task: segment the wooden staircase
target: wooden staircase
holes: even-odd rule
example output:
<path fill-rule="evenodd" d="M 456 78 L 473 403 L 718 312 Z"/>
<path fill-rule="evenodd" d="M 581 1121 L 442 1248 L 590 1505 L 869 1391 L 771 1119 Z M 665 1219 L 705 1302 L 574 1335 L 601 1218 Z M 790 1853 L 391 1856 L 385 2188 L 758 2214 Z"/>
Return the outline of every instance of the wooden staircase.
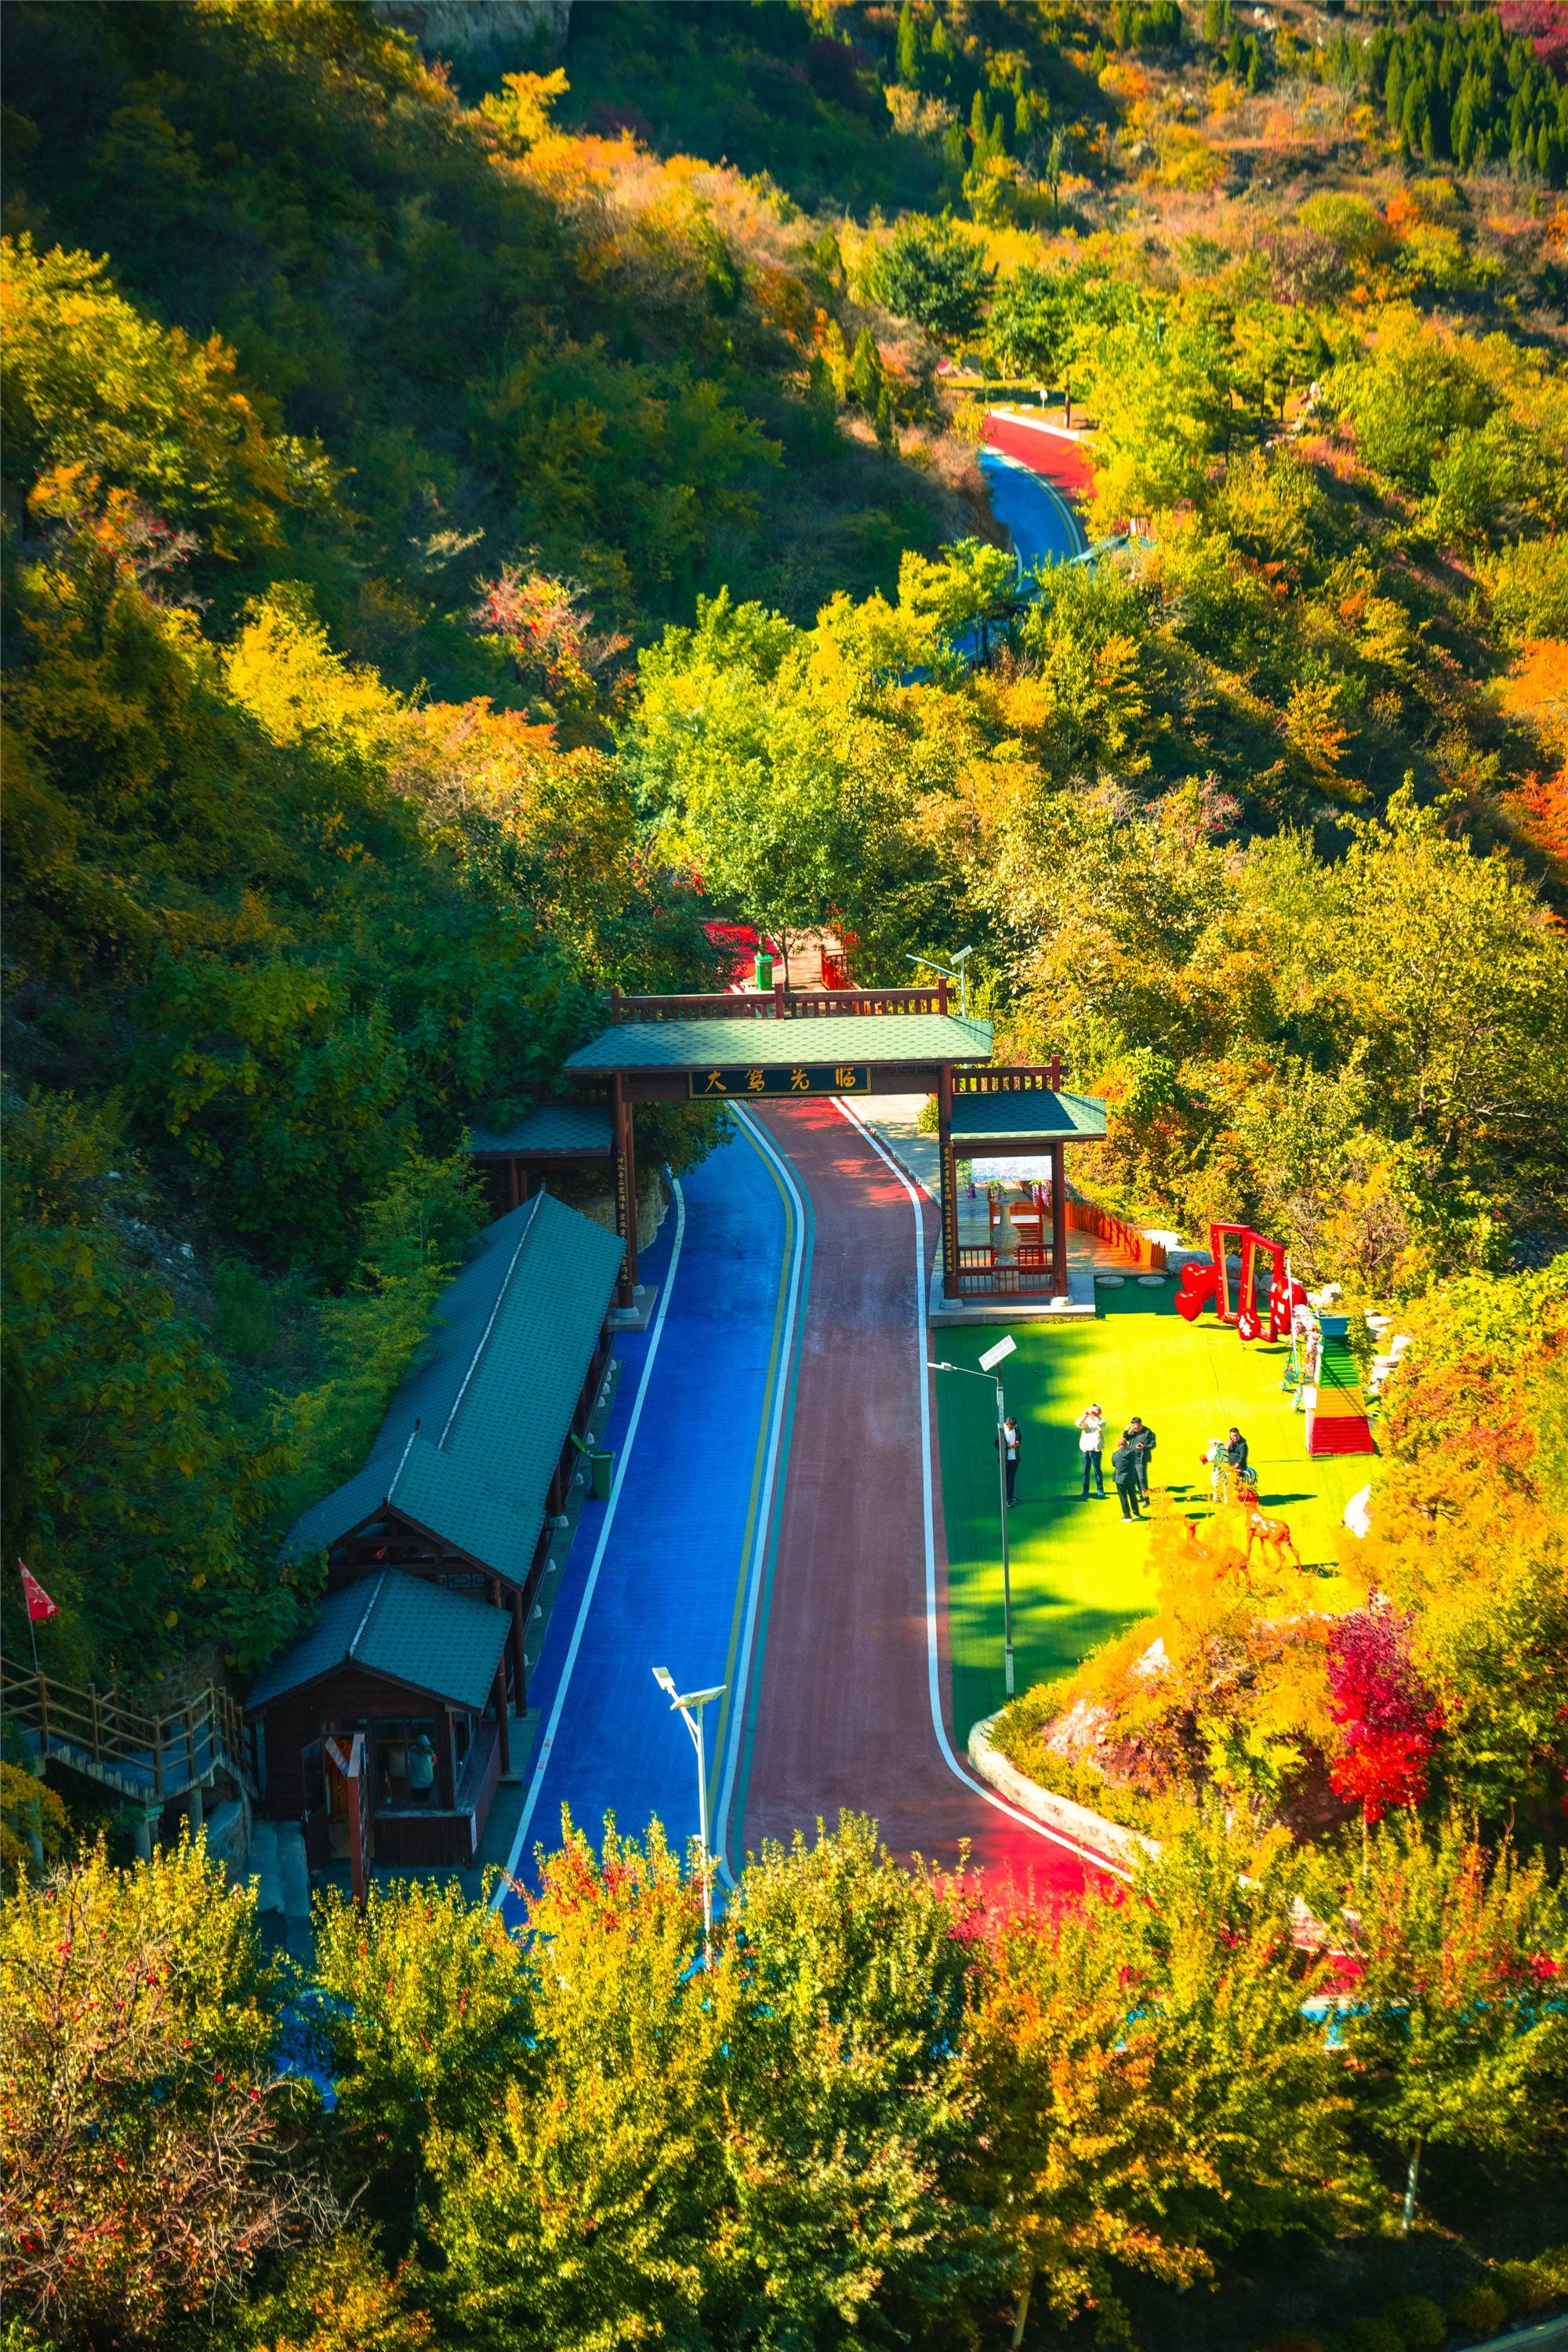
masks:
<path fill-rule="evenodd" d="M 255 1793 L 241 1711 L 228 1694 L 211 1684 L 181 1706 L 158 1714 L 132 1705 L 116 1693 L 79 1688 L 0 1657 L 0 1707 L 29 1752 L 39 1762 L 55 1759 L 143 1808 L 161 1805 L 206 1783 L 220 1769 Z"/>

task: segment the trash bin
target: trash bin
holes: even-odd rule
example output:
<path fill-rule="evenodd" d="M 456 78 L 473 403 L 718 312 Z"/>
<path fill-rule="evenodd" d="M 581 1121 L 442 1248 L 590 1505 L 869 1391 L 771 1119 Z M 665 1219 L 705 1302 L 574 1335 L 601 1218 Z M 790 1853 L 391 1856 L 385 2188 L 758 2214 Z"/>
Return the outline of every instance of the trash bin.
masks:
<path fill-rule="evenodd" d="M 771 955 L 760 950 L 755 954 L 753 974 L 755 987 L 761 992 L 767 992 L 772 991 L 773 984 L 773 961 Z"/>
<path fill-rule="evenodd" d="M 591 1492 L 594 1499 L 604 1501 L 608 1499 L 612 1489 L 615 1458 L 614 1450 L 596 1450 L 591 1456 Z"/>

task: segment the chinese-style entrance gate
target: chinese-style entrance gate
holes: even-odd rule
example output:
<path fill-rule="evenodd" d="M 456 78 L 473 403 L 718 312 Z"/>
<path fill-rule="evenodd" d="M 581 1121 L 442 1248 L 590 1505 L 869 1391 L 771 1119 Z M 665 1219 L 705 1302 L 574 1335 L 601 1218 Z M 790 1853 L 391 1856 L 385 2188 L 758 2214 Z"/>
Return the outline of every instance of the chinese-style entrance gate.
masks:
<path fill-rule="evenodd" d="M 934 986 L 897 990 L 748 992 L 680 996 L 611 996 L 609 1027 L 569 1057 L 565 1073 L 584 1091 L 607 1100 L 616 1228 L 626 1243 L 619 1299 L 630 1307 L 638 1277 L 633 1108 L 638 1102 L 799 1100 L 816 1096 L 934 1095 L 937 1099 L 943 1291 L 948 1298 L 1068 1296 L 1066 1144 L 1104 1138 L 1105 1105 L 1061 1091 L 1059 1066 L 999 1068 L 990 1066 L 991 1024 L 952 1013 L 945 978 Z M 1047 1153 L 1052 1168 L 1052 1243 L 998 1260 L 996 1249 L 959 1248 L 957 1160 L 978 1153 L 1006 1158 Z"/>

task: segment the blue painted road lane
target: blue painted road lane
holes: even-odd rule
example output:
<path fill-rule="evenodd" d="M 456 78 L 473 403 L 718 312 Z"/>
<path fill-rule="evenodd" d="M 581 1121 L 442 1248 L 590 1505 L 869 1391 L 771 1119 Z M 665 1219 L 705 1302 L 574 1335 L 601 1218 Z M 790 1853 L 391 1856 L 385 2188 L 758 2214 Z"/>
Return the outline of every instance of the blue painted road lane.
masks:
<path fill-rule="evenodd" d="M 792 1316 L 801 1280 L 797 1220 L 776 1171 L 757 1140 L 742 1132 L 681 1181 L 680 1213 L 672 1208 L 655 1248 L 643 1255 L 642 1279 L 659 1283 L 659 1304 L 649 1331 L 616 1339 L 622 1370 L 605 1443 L 617 1453 L 616 1485 L 609 1503 L 585 1505 L 529 1697 L 542 1712 L 542 1733 L 530 1759 L 517 1877 L 534 1883 L 533 1847 L 558 1844 L 563 1804 L 596 1843 L 607 1812 L 623 1831 L 641 1835 L 654 1814 L 681 1848 L 699 1828 L 695 1762 L 689 1738 L 653 1682 L 652 1666 L 667 1665 L 682 1690 L 736 1683 L 743 1659 L 749 1584 L 763 1564 L 773 1478 L 782 1475 L 776 1411 L 792 1368 Z M 729 1705 L 708 1710 L 710 1788 L 719 1789 L 729 1737 Z M 521 1906 L 509 1895 L 502 1908 L 515 1924 Z"/>
<path fill-rule="evenodd" d="M 1037 568 L 1068 562 L 1083 552 L 1087 543 L 1081 528 L 1065 499 L 1038 475 L 1015 459 L 991 448 L 981 448 L 978 460 L 993 514 L 1010 532 L 1025 576 Z"/>

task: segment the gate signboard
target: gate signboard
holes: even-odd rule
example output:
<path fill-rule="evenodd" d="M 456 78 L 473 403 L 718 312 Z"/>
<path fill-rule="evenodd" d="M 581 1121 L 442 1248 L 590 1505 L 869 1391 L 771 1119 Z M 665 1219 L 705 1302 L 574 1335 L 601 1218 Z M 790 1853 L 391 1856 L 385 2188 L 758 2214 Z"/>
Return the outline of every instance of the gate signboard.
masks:
<path fill-rule="evenodd" d="M 791 1066 L 728 1066 L 688 1070 L 689 1095 L 692 1098 L 797 1098 L 809 1096 L 836 1096 L 868 1092 L 869 1066 L 801 1064 Z"/>

